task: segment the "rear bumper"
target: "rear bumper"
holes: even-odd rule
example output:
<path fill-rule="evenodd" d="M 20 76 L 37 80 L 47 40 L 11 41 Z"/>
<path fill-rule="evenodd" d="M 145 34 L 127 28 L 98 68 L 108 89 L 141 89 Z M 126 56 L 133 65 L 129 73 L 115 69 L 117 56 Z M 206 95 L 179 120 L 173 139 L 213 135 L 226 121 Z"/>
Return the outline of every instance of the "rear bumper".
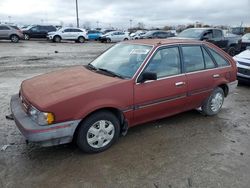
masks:
<path fill-rule="evenodd" d="M 30 118 L 23 110 L 21 101 L 18 95 L 13 95 L 11 99 L 10 105 L 14 120 L 17 126 L 20 131 L 29 142 L 34 142 L 39 144 L 40 145 L 45 146 L 49 146 L 63 144 L 68 143 L 72 141 L 75 130 L 80 121 L 80 120 L 69 121 L 61 123 L 57 123 L 52 125 L 46 126 L 41 126 L 39 125 Z"/>

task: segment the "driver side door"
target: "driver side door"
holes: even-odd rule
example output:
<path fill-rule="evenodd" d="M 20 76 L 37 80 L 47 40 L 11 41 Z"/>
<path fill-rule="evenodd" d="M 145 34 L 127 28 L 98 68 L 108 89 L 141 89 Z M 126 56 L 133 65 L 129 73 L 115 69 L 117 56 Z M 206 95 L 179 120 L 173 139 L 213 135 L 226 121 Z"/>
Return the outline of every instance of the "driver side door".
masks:
<path fill-rule="evenodd" d="M 134 86 L 134 121 L 134 125 L 161 118 L 169 116 L 180 112 L 185 111 L 186 107 L 187 93 L 187 84 L 186 76 L 182 72 L 180 56 L 178 46 L 172 47 L 163 47 L 158 49 L 153 56 L 149 61 L 147 65 L 141 73 L 139 77 L 145 72 L 153 72 L 157 74 L 157 80 L 147 81 L 140 83 L 136 83 Z"/>

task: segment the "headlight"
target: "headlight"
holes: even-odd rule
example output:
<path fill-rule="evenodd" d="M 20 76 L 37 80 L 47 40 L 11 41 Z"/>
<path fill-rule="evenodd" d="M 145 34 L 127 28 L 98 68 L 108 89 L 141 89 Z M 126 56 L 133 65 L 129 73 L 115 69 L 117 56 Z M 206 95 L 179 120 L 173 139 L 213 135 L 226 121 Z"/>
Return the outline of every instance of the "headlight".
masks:
<path fill-rule="evenodd" d="M 55 119 L 53 113 L 47 112 L 41 112 L 37 109 L 35 107 L 31 106 L 28 111 L 28 113 L 33 121 L 34 121 L 40 125 L 49 125 L 53 123 Z"/>

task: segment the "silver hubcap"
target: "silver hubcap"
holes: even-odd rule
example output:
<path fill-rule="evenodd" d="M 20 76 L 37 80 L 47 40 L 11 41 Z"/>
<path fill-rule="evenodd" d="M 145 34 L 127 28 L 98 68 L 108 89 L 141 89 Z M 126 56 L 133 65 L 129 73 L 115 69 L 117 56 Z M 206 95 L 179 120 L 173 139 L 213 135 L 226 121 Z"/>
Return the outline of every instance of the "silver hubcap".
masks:
<path fill-rule="evenodd" d="M 25 40 L 28 40 L 29 38 L 29 36 L 25 34 L 24 36 Z"/>
<path fill-rule="evenodd" d="M 18 41 L 18 37 L 14 36 L 13 35 L 12 40 L 13 42 L 17 42 Z"/>
<path fill-rule="evenodd" d="M 89 128 L 89 129 L 87 133 L 87 141 L 90 146 L 94 148 L 101 148 L 109 144 L 113 138 L 114 136 L 115 130 L 114 125 L 109 121 L 105 120 L 101 120 L 96 122 Z"/>
<path fill-rule="evenodd" d="M 79 40 L 81 43 L 85 41 L 83 40 L 85 39 L 81 38 Z"/>
<path fill-rule="evenodd" d="M 221 108 L 223 101 L 223 97 L 221 93 L 217 93 L 214 97 L 211 102 L 211 110 L 214 112 L 220 111 L 218 110 Z"/>

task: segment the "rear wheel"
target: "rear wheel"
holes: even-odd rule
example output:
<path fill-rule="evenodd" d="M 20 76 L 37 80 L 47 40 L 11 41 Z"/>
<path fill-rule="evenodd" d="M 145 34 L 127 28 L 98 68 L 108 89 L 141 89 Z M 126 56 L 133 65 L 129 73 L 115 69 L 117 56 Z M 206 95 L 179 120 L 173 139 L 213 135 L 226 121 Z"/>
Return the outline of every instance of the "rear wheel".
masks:
<path fill-rule="evenodd" d="M 124 41 L 128 40 L 128 38 L 125 38 Z"/>
<path fill-rule="evenodd" d="M 203 113 L 206 115 L 210 116 L 215 115 L 219 112 L 223 104 L 224 100 L 224 92 L 222 88 L 218 87 L 217 87 L 208 98 L 204 103 L 201 108 Z"/>
<path fill-rule="evenodd" d="M 78 38 L 78 42 L 83 43 L 85 42 L 85 38 L 81 36 L 79 37 Z"/>
<path fill-rule="evenodd" d="M 85 151 L 83 152 L 94 153 L 101 152 L 107 149 L 118 140 L 120 131 L 120 123 L 116 116 L 113 114 L 107 111 L 101 111 L 91 115 L 82 122 L 79 129 L 77 137 L 77 144 L 81 150 Z"/>
<path fill-rule="evenodd" d="M 11 35 L 10 39 L 12 43 L 13 42 L 15 43 L 19 42 L 19 37 L 16 35 Z"/>

